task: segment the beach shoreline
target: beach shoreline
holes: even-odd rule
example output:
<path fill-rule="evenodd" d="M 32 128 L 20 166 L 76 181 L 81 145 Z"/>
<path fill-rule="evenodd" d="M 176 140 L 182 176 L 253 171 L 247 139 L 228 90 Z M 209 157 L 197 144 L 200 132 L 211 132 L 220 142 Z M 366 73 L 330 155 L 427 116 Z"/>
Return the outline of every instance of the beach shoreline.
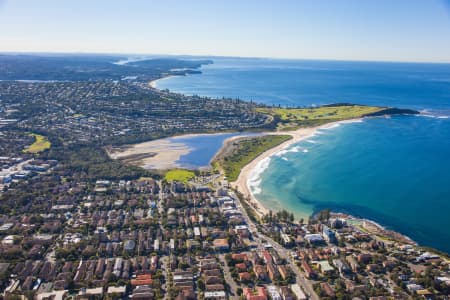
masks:
<path fill-rule="evenodd" d="M 242 194 L 244 198 L 253 209 L 258 216 L 260 218 L 269 213 L 269 209 L 265 207 L 263 203 L 252 193 L 249 183 L 255 175 L 259 175 L 264 169 L 258 173 L 254 173 L 258 168 L 261 163 L 280 152 L 295 144 L 308 139 L 316 134 L 318 130 L 334 128 L 342 124 L 363 122 L 364 118 L 357 118 L 353 119 L 343 120 L 312 127 L 303 128 L 293 131 L 264 132 L 263 134 L 271 135 L 275 134 L 282 135 L 291 135 L 293 138 L 284 142 L 277 146 L 267 150 L 243 167 L 236 181 L 230 183 L 231 187 Z M 402 233 L 388 228 L 373 220 L 367 218 L 339 212 L 331 212 L 332 216 L 359 221 L 363 223 L 362 227 L 367 230 L 381 237 L 385 237 L 408 244 L 418 245 L 417 241 Z M 232 137 L 223 143 L 231 142 L 238 137 Z M 313 216 L 309 212 L 304 214 Z M 279 200 L 275 199 L 280 203 Z"/>
<path fill-rule="evenodd" d="M 368 116 L 366 117 L 337 121 L 313 127 L 303 128 L 293 131 L 283 131 L 261 132 L 261 135 L 269 134 L 276 135 L 291 135 L 293 138 L 275 147 L 268 149 L 245 166 L 242 169 L 237 180 L 229 183 L 233 188 L 241 193 L 258 216 L 261 217 L 270 211 L 253 195 L 248 185 L 248 182 L 253 174 L 255 168 L 264 160 L 289 147 L 294 144 L 307 139 L 315 134 L 319 129 L 328 129 L 347 123 L 361 122 L 366 118 L 372 118 L 378 116 Z M 346 216 L 352 219 L 364 221 L 374 225 L 383 232 L 387 232 L 404 242 L 417 245 L 415 241 L 409 237 L 397 231 L 390 230 L 372 220 L 347 214 Z M 216 158 L 227 144 L 244 137 L 240 136 L 235 136 L 224 140 L 222 147 L 218 150 L 211 160 L 211 163 Z M 163 92 L 156 87 L 156 81 L 177 75 L 167 75 L 149 82 L 149 86 L 154 89 Z M 332 212 L 332 214 L 337 215 L 343 214 L 338 212 Z"/>
<path fill-rule="evenodd" d="M 244 198 L 249 200 L 249 204 L 253 207 L 258 216 L 261 217 L 270 212 L 253 193 L 248 183 L 258 174 L 255 173 L 260 165 L 264 160 L 268 159 L 280 151 L 284 150 L 294 144 L 298 143 L 311 137 L 320 129 L 329 129 L 341 124 L 358 122 L 362 122 L 363 118 L 354 118 L 356 119 L 343 120 L 312 127 L 301 128 L 294 131 L 287 131 L 265 132 L 262 135 L 291 135 L 292 138 L 272 148 L 268 149 L 245 166 L 242 169 L 236 181 L 230 183 L 231 186 L 242 194 Z M 225 143 L 229 141 L 226 139 Z"/>
<path fill-rule="evenodd" d="M 165 76 L 164 76 L 160 78 L 149 81 L 149 83 L 148 83 L 151 88 L 161 91 L 161 90 L 156 87 L 156 82 L 160 80 L 163 80 L 168 79 L 172 77 L 183 76 L 181 75 L 167 75 Z"/>

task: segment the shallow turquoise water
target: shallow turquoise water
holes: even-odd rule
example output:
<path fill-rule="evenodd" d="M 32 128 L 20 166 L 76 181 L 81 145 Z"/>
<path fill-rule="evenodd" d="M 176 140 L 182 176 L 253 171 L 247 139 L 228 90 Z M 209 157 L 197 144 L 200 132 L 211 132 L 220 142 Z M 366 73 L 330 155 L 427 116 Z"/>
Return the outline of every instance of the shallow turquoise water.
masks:
<path fill-rule="evenodd" d="M 295 212 L 297 216 L 306 218 L 311 213 L 325 208 L 345 212 L 372 219 L 397 230 L 424 244 L 450 252 L 450 175 L 450 119 L 427 119 L 425 122 L 424 117 L 405 117 L 381 118 L 366 120 L 362 123 L 345 124 L 333 129 L 321 130 L 319 134 L 288 149 L 290 152 L 273 156 L 268 167 L 261 175 L 261 193 L 254 195 L 268 207 L 285 208 Z"/>
<path fill-rule="evenodd" d="M 429 117 L 406 116 L 370 119 L 325 130 L 313 138 L 292 147 L 289 152 L 273 157 L 253 189 L 261 192 L 255 196 L 268 206 L 276 209 L 286 208 L 296 212 L 298 216 L 305 216 L 320 209 L 327 208 L 373 219 L 390 228 L 406 234 L 420 243 L 450 252 L 450 118 L 450 64 L 411 64 L 393 63 L 300 61 L 244 59 L 217 59 L 214 64 L 203 68 L 203 74 L 166 79 L 158 82 L 158 87 L 186 93 L 217 97 L 228 96 L 290 106 L 346 102 L 376 105 L 386 105 L 426 110 Z"/>

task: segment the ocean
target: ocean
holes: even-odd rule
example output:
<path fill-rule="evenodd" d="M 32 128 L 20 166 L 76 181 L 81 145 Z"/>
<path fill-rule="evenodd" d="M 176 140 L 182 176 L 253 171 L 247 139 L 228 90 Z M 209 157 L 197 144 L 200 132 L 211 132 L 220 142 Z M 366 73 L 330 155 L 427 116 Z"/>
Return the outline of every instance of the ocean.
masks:
<path fill-rule="evenodd" d="M 310 214 L 325 208 L 373 220 L 389 228 L 405 234 L 422 245 L 434 247 L 450 254 L 450 64 L 440 64 L 285 60 L 217 58 L 212 65 L 202 67 L 202 74 L 167 78 L 157 82 L 156 87 L 182 93 L 216 97 L 231 97 L 245 100 L 292 107 L 346 102 L 373 105 L 383 105 L 416 109 L 425 113 L 420 116 L 397 116 L 389 118 L 374 118 L 334 126 L 320 131 L 314 136 L 272 156 L 256 174 L 251 187 L 256 197 L 267 207 L 292 210 L 298 218 L 307 218 Z"/>

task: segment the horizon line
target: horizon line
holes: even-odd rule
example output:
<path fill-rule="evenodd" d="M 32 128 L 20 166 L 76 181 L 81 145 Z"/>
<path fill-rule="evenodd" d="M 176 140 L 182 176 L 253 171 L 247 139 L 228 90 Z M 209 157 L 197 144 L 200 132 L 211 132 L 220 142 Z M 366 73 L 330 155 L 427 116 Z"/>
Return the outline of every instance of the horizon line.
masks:
<path fill-rule="evenodd" d="M 0 50 L 0 54 L 18 55 L 25 54 L 37 55 L 41 54 L 80 55 L 101 55 L 106 56 L 110 55 L 123 56 L 157 56 L 168 57 L 172 56 L 177 57 L 189 57 L 198 58 L 202 57 L 221 58 L 253 59 L 289 60 L 299 60 L 322 61 L 360 62 L 368 62 L 391 63 L 404 63 L 427 64 L 450 64 L 450 61 L 446 61 L 408 60 L 370 59 L 350 59 L 328 58 L 317 58 L 283 57 L 257 56 L 246 56 L 226 55 L 204 54 L 178 54 L 168 53 L 164 54 L 158 53 L 126 53 L 118 52 L 74 51 L 30 51 L 26 50 L 4 51 Z"/>

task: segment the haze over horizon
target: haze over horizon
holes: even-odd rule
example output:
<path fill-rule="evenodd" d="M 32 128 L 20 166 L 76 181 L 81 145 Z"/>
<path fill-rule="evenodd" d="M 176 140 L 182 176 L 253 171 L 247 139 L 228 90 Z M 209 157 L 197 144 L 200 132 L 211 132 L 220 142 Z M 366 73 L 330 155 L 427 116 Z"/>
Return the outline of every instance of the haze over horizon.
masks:
<path fill-rule="evenodd" d="M 263 57 L 277 58 L 388 61 L 450 62 L 450 2 L 445 0 L 354 1 L 295 1 L 291 0 L 275 1 L 191 1 L 170 0 L 161 2 L 134 1 L 130 2 L 100 0 L 95 2 L 84 0 L 73 2 L 63 2 L 54 0 L 30 1 L 0 1 L 0 27 L 5 28 L 0 35 L 0 52 L 52 52 L 138 54 L 145 55 L 157 54 L 207 56 Z"/>

